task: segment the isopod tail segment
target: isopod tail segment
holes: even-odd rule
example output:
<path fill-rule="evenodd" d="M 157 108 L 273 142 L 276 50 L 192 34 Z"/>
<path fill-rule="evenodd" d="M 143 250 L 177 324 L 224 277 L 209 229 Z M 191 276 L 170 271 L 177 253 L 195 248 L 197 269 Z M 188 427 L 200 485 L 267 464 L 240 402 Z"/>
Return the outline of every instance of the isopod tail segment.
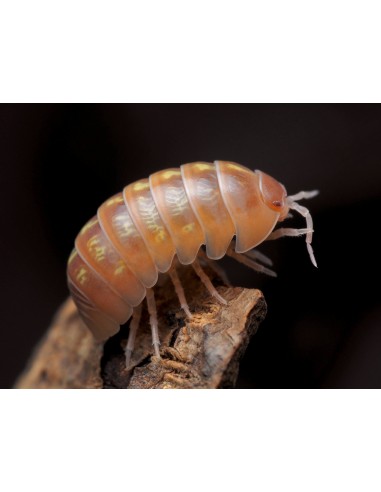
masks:
<path fill-rule="evenodd" d="M 310 212 L 297 201 L 315 197 L 318 191 L 302 192 L 288 196 L 283 185 L 270 176 L 260 171 L 253 171 L 237 163 L 216 160 L 214 163 L 196 162 L 157 172 L 146 179 L 142 179 L 125 187 L 123 191 L 106 200 L 99 208 L 96 215 L 82 228 L 75 241 L 75 247 L 69 258 L 67 272 L 69 289 L 83 321 L 98 340 L 103 341 L 117 333 L 121 325 L 132 317 L 126 351 L 126 366 L 130 365 L 141 314 L 141 303 L 146 298 L 150 320 L 154 354 L 160 359 L 160 346 L 157 314 L 154 291 L 160 272 L 170 276 L 181 306 L 188 318 L 193 316 L 186 299 L 186 293 L 176 272 L 176 264 L 191 265 L 210 294 L 222 304 L 228 303 L 214 287 L 200 264 L 212 263 L 226 255 L 230 256 L 258 272 L 274 276 L 271 260 L 255 249 L 262 242 L 286 236 L 306 235 L 307 248 L 312 262 L 316 267 L 312 246 L 313 223 Z M 301 214 L 306 220 L 306 228 L 275 228 L 278 223 L 290 217 L 290 210 Z"/>

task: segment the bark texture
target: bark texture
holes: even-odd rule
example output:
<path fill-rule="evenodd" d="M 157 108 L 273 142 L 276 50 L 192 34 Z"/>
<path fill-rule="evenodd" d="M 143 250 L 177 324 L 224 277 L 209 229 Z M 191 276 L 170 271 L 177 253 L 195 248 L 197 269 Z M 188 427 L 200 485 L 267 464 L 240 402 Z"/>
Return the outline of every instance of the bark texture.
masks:
<path fill-rule="evenodd" d="M 193 316 L 192 320 L 187 320 L 179 304 L 172 285 L 167 276 L 163 276 L 161 283 L 155 288 L 161 341 L 161 360 L 152 355 L 151 335 L 147 313 L 144 308 L 132 358 L 133 369 L 128 372 L 125 367 L 124 350 L 128 334 L 128 323 L 113 337 L 105 343 L 97 343 L 80 319 L 71 298 L 62 305 L 47 333 L 34 352 L 26 369 L 15 384 L 17 388 L 227 388 L 234 387 L 238 376 L 239 362 L 251 338 L 266 315 L 266 305 L 263 295 L 259 290 L 227 287 L 214 272 L 208 271 L 220 293 L 228 302 L 227 306 L 223 306 L 210 296 L 191 268 L 182 267 L 179 272 Z"/>

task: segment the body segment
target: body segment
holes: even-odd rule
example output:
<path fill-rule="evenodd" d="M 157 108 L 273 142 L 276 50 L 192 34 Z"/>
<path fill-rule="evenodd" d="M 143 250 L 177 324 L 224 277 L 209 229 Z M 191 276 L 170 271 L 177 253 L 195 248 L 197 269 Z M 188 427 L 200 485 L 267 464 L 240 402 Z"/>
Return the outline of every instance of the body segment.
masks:
<path fill-rule="evenodd" d="M 202 228 L 204 233 L 206 248 L 206 253 L 209 258 L 216 260 L 222 258 L 226 253 L 228 247 L 235 233 L 234 225 L 231 217 L 224 203 L 222 196 L 217 174 L 216 165 L 202 162 L 195 163 L 187 164 L 181 166 L 182 177 L 189 201 Z"/>
<path fill-rule="evenodd" d="M 180 169 L 176 168 L 157 172 L 150 176 L 150 185 L 152 194 L 158 211 L 170 234 L 176 249 L 176 253 L 180 263 L 187 265 L 192 263 L 196 257 L 200 246 L 205 243 L 205 239 L 204 234 L 190 203 L 184 185 Z"/>

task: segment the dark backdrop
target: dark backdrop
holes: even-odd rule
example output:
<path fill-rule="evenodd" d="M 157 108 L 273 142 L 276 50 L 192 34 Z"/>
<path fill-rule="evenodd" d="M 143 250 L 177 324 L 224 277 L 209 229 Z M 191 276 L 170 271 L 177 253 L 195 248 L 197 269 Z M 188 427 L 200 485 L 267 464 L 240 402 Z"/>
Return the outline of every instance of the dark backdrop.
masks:
<path fill-rule="evenodd" d="M 282 182 L 290 193 L 318 188 L 321 196 L 308 202 L 315 224 L 314 248 L 319 266 L 317 270 L 310 264 L 303 239 L 286 238 L 267 245 L 261 249 L 273 258 L 278 279 L 264 278 L 226 260 L 225 266 L 235 284 L 262 288 L 268 304 L 268 316 L 249 347 L 241 367 L 239 387 L 381 387 L 381 344 L 380 257 L 377 237 L 381 199 L 381 107 L 377 105 L 0 105 L 1 260 L 0 387 L 9 387 L 23 368 L 33 348 L 47 328 L 56 309 L 66 297 L 65 263 L 79 229 L 94 213 L 100 203 L 128 183 L 160 169 L 196 160 L 233 160 L 254 169 L 262 169 Z M 295 219 L 295 224 L 302 226 L 303 220 Z"/>

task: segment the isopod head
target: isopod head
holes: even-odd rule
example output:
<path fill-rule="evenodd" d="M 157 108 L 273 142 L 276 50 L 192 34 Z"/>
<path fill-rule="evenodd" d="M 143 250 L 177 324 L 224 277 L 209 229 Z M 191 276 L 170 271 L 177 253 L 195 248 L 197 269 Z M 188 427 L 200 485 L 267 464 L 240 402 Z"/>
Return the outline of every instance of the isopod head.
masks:
<path fill-rule="evenodd" d="M 311 215 L 308 209 L 298 204 L 296 200 L 313 198 L 318 194 L 317 190 L 309 192 L 303 191 L 291 196 L 287 196 L 286 190 L 284 186 L 272 177 L 261 171 L 256 170 L 255 172 L 259 178 L 259 189 L 263 202 L 271 209 L 279 213 L 278 222 L 284 220 L 287 216 L 290 209 L 294 210 L 303 216 L 306 220 L 306 229 L 304 232 L 306 235 L 307 248 L 312 264 L 317 267 L 317 265 L 311 244 L 312 243 L 313 223 Z M 297 230 L 293 228 L 292 233 L 290 229 L 287 232 L 288 235 L 297 235 Z M 274 237 L 282 237 L 274 232 Z"/>
<path fill-rule="evenodd" d="M 278 221 L 281 221 L 286 218 L 289 210 L 289 207 L 286 201 L 287 192 L 284 186 L 276 180 L 267 174 L 261 171 L 257 170 L 254 172 L 258 175 L 259 181 L 259 188 L 261 196 L 263 201 L 270 209 L 275 211 L 279 213 Z"/>

